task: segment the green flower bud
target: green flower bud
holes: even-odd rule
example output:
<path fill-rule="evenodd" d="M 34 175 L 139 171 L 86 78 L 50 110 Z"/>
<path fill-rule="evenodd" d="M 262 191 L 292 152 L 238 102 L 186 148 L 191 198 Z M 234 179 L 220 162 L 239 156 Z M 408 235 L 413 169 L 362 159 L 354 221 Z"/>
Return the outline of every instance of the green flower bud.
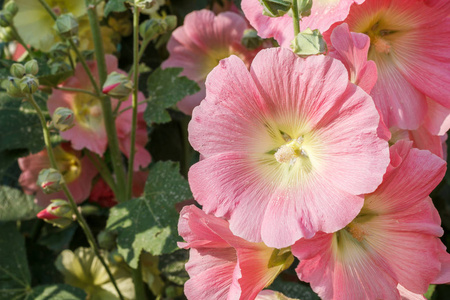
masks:
<path fill-rule="evenodd" d="M 65 38 L 69 38 L 77 35 L 78 33 L 79 24 L 78 23 L 74 16 L 70 13 L 68 14 L 64 14 L 59 16 L 56 21 L 54 27 L 59 34 L 63 37 Z"/>
<path fill-rule="evenodd" d="M 27 74 L 36 75 L 38 75 L 37 74 L 39 70 L 38 62 L 34 59 L 29 61 L 25 64 L 25 71 Z"/>
<path fill-rule="evenodd" d="M 38 213 L 37 217 L 45 221 L 54 225 L 62 228 L 66 227 L 72 223 L 73 219 L 73 212 L 69 204 L 64 200 L 59 199 L 57 200 L 51 200 L 52 203 L 43 210 Z"/>
<path fill-rule="evenodd" d="M 118 73 L 114 71 L 114 72 L 110 73 L 107 78 L 103 86 L 102 92 L 114 98 L 121 100 L 126 100 L 133 89 L 133 84 L 126 75 Z"/>
<path fill-rule="evenodd" d="M 257 32 L 253 29 L 246 29 L 241 40 L 241 42 L 247 49 L 252 50 L 259 48 L 262 44 L 263 43 L 263 39 L 257 35 Z"/>
<path fill-rule="evenodd" d="M 10 12 L 6 11 L 0 11 L 0 26 L 3 27 L 8 27 L 12 25 L 13 18 L 14 16 Z"/>
<path fill-rule="evenodd" d="M 52 118 L 52 123 L 54 127 L 60 131 L 65 131 L 71 128 L 75 125 L 74 122 L 74 113 L 71 109 L 63 107 L 58 107 L 54 112 Z"/>
<path fill-rule="evenodd" d="M 25 67 L 22 64 L 18 63 L 14 63 L 11 65 L 10 72 L 12 76 L 17 78 L 20 79 L 24 76 L 26 75 Z"/>
<path fill-rule="evenodd" d="M 116 235 L 113 233 L 109 231 L 102 231 L 98 234 L 97 239 L 99 244 L 101 248 L 108 250 L 113 249 L 116 243 L 115 241 L 116 239 Z"/>
<path fill-rule="evenodd" d="M 305 56 L 321 54 L 325 54 L 327 51 L 327 45 L 321 34 L 318 29 L 312 30 L 308 28 L 307 29 L 299 33 L 291 43 L 291 47 L 296 54 L 300 56 Z"/>
<path fill-rule="evenodd" d="M 162 20 L 166 23 L 167 27 L 166 30 L 169 31 L 170 31 L 176 28 L 177 24 L 177 17 L 174 15 L 168 15 Z"/>
<path fill-rule="evenodd" d="M 261 5 L 263 6 L 263 15 L 265 15 L 271 17 L 280 17 L 287 13 L 291 8 L 292 4 L 292 0 L 259 0 Z"/>
<path fill-rule="evenodd" d="M 24 95 L 20 87 L 20 79 L 13 77 L 8 77 L 8 81 L 7 92 L 10 96 L 15 97 L 20 97 L 24 96 Z"/>
<path fill-rule="evenodd" d="M 302 17 L 306 17 L 310 15 L 311 13 L 312 4 L 312 0 L 298 0 L 298 8 L 299 16 Z"/>
<path fill-rule="evenodd" d="M 37 185 L 39 185 L 42 189 L 44 193 L 49 194 L 57 192 L 62 189 L 62 183 L 63 185 L 64 181 L 63 177 L 60 172 L 55 169 L 51 168 L 47 169 L 45 169 L 41 170 L 38 176 Z"/>
<path fill-rule="evenodd" d="M 5 4 L 4 9 L 6 11 L 10 13 L 14 16 L 16 15 L 19 9 L 18 5 L 16 4 L 14 0 L 10 0 L 9 2 Z"/>
<path fill-rule="evenodd" d="M 20 88 L 23 93 L 28 94 L 32 94 L 37 91 L 37 90 L 39 86 L 39 82 L 37 78 L 32 75 L 25 75 L 20 81 Z"/>
<path fill-rule="evenodd" d="M 167 30 L 166 29 L 161 19 L 154 19 L 152 18 L 141 23 L 139 30 L 141 37 L 146 40 L 152 40 L 154 39 L 159 35 L 165 32 Z"/>
<path fill-rule="evenodd" d="M 9 27 L 1 27 L 0 25 L 0 40 L 3 42 L 10 42 L 14 40 L 15 38 L 15 36 L 11 28 Z"/>

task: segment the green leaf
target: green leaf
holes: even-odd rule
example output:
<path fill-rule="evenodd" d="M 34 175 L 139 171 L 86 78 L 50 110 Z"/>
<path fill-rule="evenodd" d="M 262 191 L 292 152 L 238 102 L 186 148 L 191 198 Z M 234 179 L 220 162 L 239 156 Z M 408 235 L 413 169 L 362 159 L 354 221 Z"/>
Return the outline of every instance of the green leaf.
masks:
<path fill-rule="evenodd" d="M 73 70 L 70 69 L 66 70 L 52 70 L 46 59 L 44 60 L 38 60 L 39 70 L 37 77 L 41 85 L 49 86 L 54 87 L 61 83 L 73 75 Z"/>
<path fill-rule="evenodd" d="M 0 179 L 7 175 L 9 176 L 11 174 L 8 174 L 8 170 L 15 161 L 20 157 L 28 155 L 28 151 L 24 150 L 3 150 L 5 151 L 0 151 Z M 0 184 L 4 184 L 3 182 Z M 13 178 L 16 179 L 18 178 Z"/>
<path fill-rule="evenodd" d="M 279 276 L 269 287 L 269 289 L 281 292 L 288 297 L 304 300 L 320 300 L 317 294 L 308 286 L 299 282 L 283 281 Z"/>
<path fill-rule="evenodd" d="M 43 285 L 35 287 L 32 292 L 24 297 L 24 300 L 82 300 L 86 299 L 86 293 L 82 290 L 78 288 L 69 285 L 63 284 L 55 284 L 53 285 Z"/>
<path fill-rule="evenodd" d="M 29 272 L 23 236 L 20 234 L 15 223 L 13 222 L 9 222 L 7 223 L 0 223 L 0 300 L 15 299 L 30 290 L 31 277 Z"/>
<path fill-rule="evenodd" d="M 147 251 L 153 255 L 158 255 L 170 253 L 177 249 L 176 241 L 181 241 L 177 233 L 177 226 L 179 215 L 175 208 L 175 204 L 192 197 L 187 181 L 179 174 L 179 169 L 178 164 L 171 162 L 158 162 L 151 165 L 149 176 L 146 183 L 144 194 L 142 197 L 119 204 L 111 209 L 109 218 L 107 222 L 107 230 L 117 232 L 117 240 L 118 250 L 125 260 L 131 267 L 136 268 L 138 263 L 139 256 L 142 250 Z"/>
<path fill-rule="evenodd" d="M 34 196 L 24 194 L 21 190 L 6 186 L 0 186 L 0 221 L 9 221 L 22 220 L 34 218 L 37 213 L 42 209 L 34 203 Z"/>
<path fill-rule="evenodd" d="M 128 0 L 109 0 L 106 4 L 104 10 L 104 15 L 107 16 L 112 12 L 123 12 L 127 10 L 126 5 L 125 7 L 125 2 L 130 1 Z"/>
<path fill-rule="evenodd" d="M 178 75 L 182 72 L 182 68 L 169 68 L 163 70 L 159 68 L 149 76 L 148 81 L 149 100 L 144 116 L 146 121 L 149 126 L 153 123 L 160 123 L 169 122 L 171 119 L 166 109 L 174 105 L 185 97 L 194 94 L 200 90 L 196 82 L 192 81 L 185 77 Z"/>

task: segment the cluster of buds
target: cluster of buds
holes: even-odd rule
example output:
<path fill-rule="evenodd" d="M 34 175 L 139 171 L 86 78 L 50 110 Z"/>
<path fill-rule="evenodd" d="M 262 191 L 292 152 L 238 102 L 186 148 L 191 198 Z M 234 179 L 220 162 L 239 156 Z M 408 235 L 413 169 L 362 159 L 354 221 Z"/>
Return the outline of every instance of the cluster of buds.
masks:
<path fill-rule="evenodd" d="M 17 63 L 12 64 L 10 71 L 11 76 L 7 79 L 9 80 L 7 90 L 8 94 L 14 97 L 19 97 L 36 92 L 39 86 L 39 81 L 35 76 L 39 70 L 38 64 L 36 60 L 30 60 L 24 65 Z"/>
<path fill-rule="evenodd" d="M 133 83 L 126 75 L 113 71 L 108 76 L 103 86 L 102 92 L 107 95 L 114 98 L 118 99 L 122 101 L 126 100 L 133 89 Z"/>
<path fill-rule="evenodd" d="M 164 18 L 152 18 L 143 22 L 140 26 L 139 31 L 141 36 L 144 40 L 149 41 L 154 39 L 160 35 L 172 30 L 176 27 L 177 23 L 177 18 L 173 15 L 169 15 Z"/>
<path fill-rule="evenodd" d="M 259 0 L 259 1 L 263 7 L 263 14 L 270 17 L 280 17 L 284 15 L 290 11 L 293 7 L 293 0 Z M 312 0 L 297 0 L 297 10 L 300 17 L 305 17 L 310 15 L 312 6 Z"/>
<path fill-rule="evenodd" d="M 4 9 L 0 11 L 0 26 L 3 27 L 9 27 L 13 25 L 13 19 L 17 13 L 18 11 L 18 7 L 16 3 L 12 0 L 5 4 Z"/>
<path fill-rule="evenodd" d="M 37 214 L 37 217 L 41 219 L 58 227 L 64 228 L 71 224 L 73 220 L 73 213 L 72 209 L 67 201 L 58 199 L 59 200 L 51 200 L 52 203 L 44 209 Z"/>

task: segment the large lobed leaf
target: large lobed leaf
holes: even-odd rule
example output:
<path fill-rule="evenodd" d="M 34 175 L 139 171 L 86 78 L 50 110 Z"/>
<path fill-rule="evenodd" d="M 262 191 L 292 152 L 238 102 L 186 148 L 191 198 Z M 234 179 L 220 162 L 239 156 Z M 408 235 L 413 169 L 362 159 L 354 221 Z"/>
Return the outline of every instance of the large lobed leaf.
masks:
<path fill-rule="evenodd" d="M 23 192 L 17 189 L 11 187 L 5 186 L 0 186 L 0 221 L 9 221 L 30 219 L 34 217 L 42 208 L 38 206 L 34 203 L 34 196 L 24 194 Z"/>
<path fill-rule="evenodd" d="M 179 169 L 178 164 L 171 162 L 157 162 L 151 166 L 150 172 L 146 184 L 144 194 L 142 197 L 119 204 L 111 209 L 109 218 L 107 222 L 107 230 L 117 232 L 117 244 L 119 253 L 123 256 L 125 260 L 131 267 L 137 268 L 139 256 L 142 250 L 147 251 L 154 255 L 158 255 L 170 253 L 176 250 L 177 246 L 176 242 L 180 240 L 177 233 L 177 224 L 179 215 L 175 207 L 175 204 L 192 197 L 187 181 L 179 174 Z"/>

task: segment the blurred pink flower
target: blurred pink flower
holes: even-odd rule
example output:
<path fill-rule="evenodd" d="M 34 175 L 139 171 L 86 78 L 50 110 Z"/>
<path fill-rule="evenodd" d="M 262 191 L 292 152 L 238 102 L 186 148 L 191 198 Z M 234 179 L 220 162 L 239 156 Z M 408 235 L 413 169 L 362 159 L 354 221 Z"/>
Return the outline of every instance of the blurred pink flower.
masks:
<path fill-rule="evenodd" d="M 105 128 L 100 99 L 85 93 L 72 92 L 54 89 L 47 102 L 48 109 L 51 115 L 59 107 L 66 107 L 72 109 L 75 115 L 74 127 L 66 131 L 60 133 L 63 138 L 71 142 L 74 149 L 79 150 L 85 148 L 102 156 L 106 150 L 108 142 Z M 134 170 L 139 170 L 139 167 L 145 167 L 150 163 L 151 159 L 150 155 L 144 147 L 148 140 L 147 135 L 145 122 L 143 120 L 143 114 L 147 105 L 144 103 L 138 106 L 138 121 L 136 153 L 134 164 Z M 116 117 L 116 125 L 120 148 L 123 153 L 129 156 L 130 144 L 130 137 L 132 117 L 132 110 L 128 109 Z M 75 67 L 75 74 L 60 86 L 65 87 L 83 89 L 94 92 L 94 90 L 88 77 L 80 63 Z M 117 58 L 111 55 L 105 55 L 108 74 L 113 71 L 125 73 L 118 69 L 118 65 Z M 120 110 L 131 106 L 131 94 L 127 101 L 120 102 L 116 99 L 111 99 L 113 109 L 120 104 Z M 88 64 L 92 73 L 97 77 L 97 65 L 96 61 L 89 61 Z M 139 102 L 145 99 L 143 94 L 139 92 L 138 99 Z"/>
<path fill-rule="evenodd" d="M 268 246 L 279 248 L 289 246 L 302 237 L 310 238 L 318 231 L 333 232 L 343 228 L 359 213 L 364 200 L 361 194 L 373 192 L 381 182 L 389 161 L 388 143 L 377 135 L 380 117 L 369 95 L 348 80 L 348 72 L 340 61 L 327 56 L 314 56 L 303 59 L 283 47 L 261 50 L 255 58 L 249 73 L 243 61 L 234 56 L 224 60 L 210 73 L 206 82 L 206 99 L 194 110 L 192 120 L 189 125 L 189 139 L 192 145 L 204 158 L 189 170 L 189 182 L 195 198 L 207 213 L 212 213 L 219 217 L 229 218 L 231 232 L 252 242 L 264 241 Z"/>
<path fill-rule="evenodd" d="M 198 93 L 186 97 L 178 103 L 178 108 L 186 114 L 191 115 L 194 107 L 198 105 L 205 96 L 205 80 L 209 72 L 218 64 L 220 60 L 234 54 L 240 57 L 249 65 L 257 51 L 249 51 L 240 43 L 244 32 L 248 28 L 245 19 L 241 16 L 232 12 L 219 13 L 216 17 L 213 12 L 205 9 L 200 11 L 195 11 L 187 15 L 183 25 L 174 31 L 169 41 L 167 48 L 170 53 L 170 57 L 162 64 L 162 68 L 176 67 L 183 68 L 181 75 L 185 76 L 192 80 L 196 81 L 201 89 Z"/>
<path fill-rule="evenodd" d="M 69 143 L 64 143 L 54 148 L 55 158 L 57 162 L 59 170 L 63 176 L 66 183 L 73 196 L 76 203 L 82 203 L 89 195 L 91 188 L 92 181 L 98 172 L 87 157 L 81 157 L 81 153 L 72 149 Z M 22 172 L 19 178 L 19 183 L 23 188 L 25 193 L 36 197 L 35 202 L 40 206 L 45 207 L 49 205 L 52 199 L 67 199 L 62 191 L 50 194 L 45 194 L 36 184 L 39 172 L 43 169 L 51 167 L 46 149 L 40 152 L 18 159 L 19 166 Z"/>
<path fill-rule="evenodd" d="M 319 233 L 311 239 L 302 239 L 292 246 L 293 254 L 301 261 L 296 270 L 300 279 L 310 283 L 313 289 L 323 299 L 400 299 L 398 284 L 414 294 L 424 294 L 441 271 L 442 257 L 449 257 L 448 253 L 443 253 L 443 245 L 438 237 L 443 234 L 438 213 L 428 196 L 444 176 L 446 169 L 446 162 L 427 151 L 412 148 L 411 142 L 401 141 L 390 148 L 391 161 L 382 183 L 375 192 L 365 195 L 364 205 L 357 217 L 343 229 L 334 233 Z"/>
<path fill-rule="evenodd" d="M 199 300 L 254 299 L 261 290 L 272 283 L 279 273 L 289 267 L 293 261 L 293 257 L 288 249 L 279 249 L 270 248 L 262 243 L 251 243 L 233 235 L 229 229 L 227 221 L 207 214 L 193 205 L 182 208 L 178 227 L 179 233 L 187 243 L 178 243 L 181 248 L 190 249 L 190 258 L 185 267 L 190 277 L 184 288 L 186 298 Z"/>

